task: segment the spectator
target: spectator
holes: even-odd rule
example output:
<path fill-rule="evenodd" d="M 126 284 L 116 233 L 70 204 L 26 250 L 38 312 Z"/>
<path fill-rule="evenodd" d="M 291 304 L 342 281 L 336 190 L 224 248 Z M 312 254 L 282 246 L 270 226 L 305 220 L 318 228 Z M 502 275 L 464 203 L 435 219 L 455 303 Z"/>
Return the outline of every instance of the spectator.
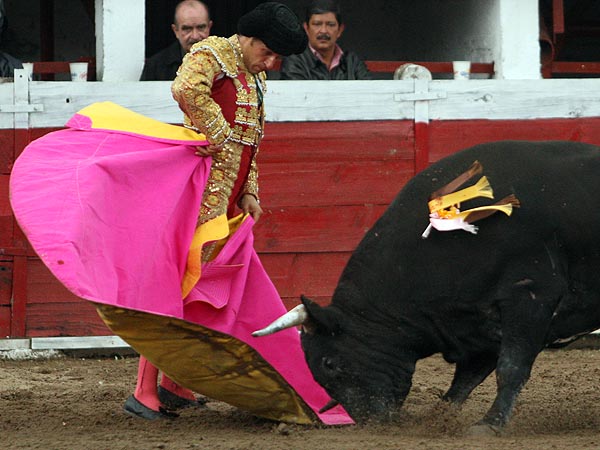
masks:
<path fill-rule="evenodd" d="M 177 40 L 168 47 L 157 53 L 147 60 L 139 81 L 162 80 L 167 80 L 171 81 L 176 77 L 176 73 L 182 61 L 183 56 L 189 51 L 192 45 L 209 36 L 212 25 L 208 8 L 204 3 L 198 0 L 184 0 L 176 5 L 174 16 L 174 22 L 171 26 Z"/>
<path fill-rule="evenodd" d="M 0 51 L 0 77 L 6 78 L 10 78 L 14 77 L 14 69 L 19 69 L 23 68 L 21 61 L 5 52 Z M 0 38 L 4 33 L 6 26 L 7 22 L 5 8 L 3 0 L 0 0 Z"/>
<path fill-rule="evenodd" d="M 301 55 L 293 55 L 284 59 L 281 68 L 280 79 L 285 80 L 350 80 L 373 79 L 366 66 L 355 53 L 348 51 L 343 51 L 337 43 L 345 28 L 339 6 L 332 0 L 314 0 L 307 9 L 305 21 L 303 25 L 308 36 L 309 46 Z"/>
<path fill-rule="evenodd" d="M 197 150 L 197 156 L 212 156 L 210 173 L 204 191 L 198 218 L 200 228 L 217 217 L 234 217 L 237 207 L 257 220 L 263 212 L 258 200 L 258 173 L 256 158 L 263 133 L 264 113 L 265 71 L 272 69 L 279 55 L 289 55 L 302 52 L 307 44 L 307 38 L 297 17 L 286 5 L 266 1 L 239 19 L 238 33 L 228 38 L 212 36 L 193 46 L 193 50 L 185 56 L 171 89 L 173 95 L 184 115 L 184 125 L 205 135 L 210 144 Z M 158 371 L 144 356 L 140 356 L 137 385 L 134 393 L 127 400 L 123 409 L 131 415 L 149 419 L 173 416 L 169 410 L 199 405 L 194 393 L 179 385 L 163 374 L 157 389 Z M 218 243 L 212 242 L 203 246 L 199 262 L 209 262 Z"/>

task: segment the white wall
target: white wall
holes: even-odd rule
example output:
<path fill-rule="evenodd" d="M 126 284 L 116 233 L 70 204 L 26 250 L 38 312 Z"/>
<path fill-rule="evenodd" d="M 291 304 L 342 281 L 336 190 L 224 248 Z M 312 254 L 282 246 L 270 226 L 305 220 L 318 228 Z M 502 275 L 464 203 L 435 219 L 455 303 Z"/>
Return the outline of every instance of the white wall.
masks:
<path fill-rule="evenodd" d="M 95 4 L 96 18 L 96 55 L 98 68 L 97 73 L 99 81 L 138 81 L 143 66 L 145 50 L 144 30 L 145 4 L 144 0 L 96 0 Z"/>
<path fill-rule="evenodd" d="M 507 79 L 541 79 L 541 73 L 539 34 L 538 5 L 537 0 L 501 0 L 500 5 L 499 25 L 498 29 L 500 33 L 500 49 L 497 68 L 497 77 Z"/>

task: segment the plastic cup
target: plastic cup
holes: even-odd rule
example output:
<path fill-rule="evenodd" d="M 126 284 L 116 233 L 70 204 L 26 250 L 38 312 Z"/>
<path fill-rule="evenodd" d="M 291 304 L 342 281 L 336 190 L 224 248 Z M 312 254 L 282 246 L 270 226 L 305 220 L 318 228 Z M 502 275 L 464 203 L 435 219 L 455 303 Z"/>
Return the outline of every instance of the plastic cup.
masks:
<path fill-rule="evenodd" d="M 470 77 L 470 73 L 471 61 L 453 61 L 453 72 L 455 80 L 468 80 Z"/>
<path fill-rule="evenodd" d="M 83 82 L 87 81 L 88 67 L 88 62 L 70 62 L 71 81 L 78 82 Z"/>

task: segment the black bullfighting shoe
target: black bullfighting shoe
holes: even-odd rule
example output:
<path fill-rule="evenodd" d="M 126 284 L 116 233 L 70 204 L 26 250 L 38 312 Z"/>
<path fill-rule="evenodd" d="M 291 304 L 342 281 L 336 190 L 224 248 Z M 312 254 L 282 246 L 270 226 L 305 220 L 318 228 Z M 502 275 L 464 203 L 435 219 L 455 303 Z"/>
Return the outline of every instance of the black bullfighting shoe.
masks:
<path fill-rule="evenodd" d="M 177 395 L 159 385 L 158 390 L 158 396 L 160 401 L 164 406 L 170 410 L 176 410 L 188 408 L 193 407 L 204 407 L 207 401 L 206 398 L 200 397 L 195 400 L 191 400 Z"/>
<path fill-rule="evenodd" d="M 163 419 L 174 418 L 179 416 L 178 414 L 160 407 L 159 412 L 147 407 L 140 402 L 132 395 L 126 400 L 123 409 L 124 411 L 131 416 L 143 418 L 149 420 Z"/>

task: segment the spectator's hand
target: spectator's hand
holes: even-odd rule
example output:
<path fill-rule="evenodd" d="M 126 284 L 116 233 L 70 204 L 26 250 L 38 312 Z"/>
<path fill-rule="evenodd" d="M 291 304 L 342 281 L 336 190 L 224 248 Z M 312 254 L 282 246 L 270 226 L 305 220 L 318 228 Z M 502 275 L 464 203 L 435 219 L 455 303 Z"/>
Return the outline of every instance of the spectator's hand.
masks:
<path fill-rule="evenodd" d="M 223 147 L 223 144 L 216 145 L 214 144 L 210 144 L 206 146 L 199 146 L 195 148 L 197 149 L 195 153 L 195 154 L 199 156 L 211 156 L 221 151 Z"/>
<path fill-rule="evenodd" d="M 252 194 L 246 194 L 242 196 L 240 202 L 240 206 L 243 212 L 251 215 L 255 222 L 257 222 L 261 215 L 262 215 L 263 211 L 259 204 L 257 200 Z"/>

